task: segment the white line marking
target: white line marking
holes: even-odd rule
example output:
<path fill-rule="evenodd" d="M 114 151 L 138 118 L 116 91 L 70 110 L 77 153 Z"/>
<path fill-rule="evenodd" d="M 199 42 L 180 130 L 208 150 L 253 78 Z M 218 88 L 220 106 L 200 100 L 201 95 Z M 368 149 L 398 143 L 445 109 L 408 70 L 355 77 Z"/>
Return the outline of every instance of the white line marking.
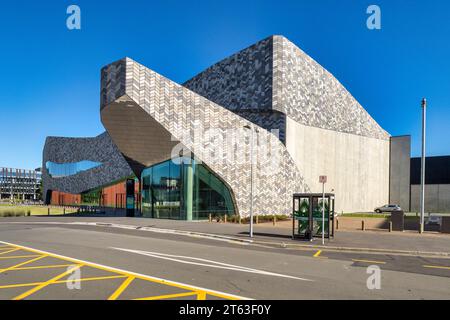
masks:
<path fill-rule="evenodd" d="M 114 249 L 122 251 L 139 254 L 156 258 L 166 260 L 187 264 L 203 266 L 207 267 L 231 270 L 252 273 L 271 276 L 287 278 L 299 280 L 304 281 L 314 281 L 312 280 L 298 277 L 287 275 L 275 273 L 267 271 L 261 270 L 240 266 L 224 263 L 216 261 L 193 257 L 185 256 L 173 255 L 155 252 L 136 250 L 121 248 L 111 247 Z M 201 262 L 186 261 L 188 260 L 201 261 Z"/>
<path fill-rule="evenodd" d="M 250 298 L 244 297 L 223 292 L 204 288 L 193 285 L 183 283 L 165 279 L 134 272 L 118 268 L 108 266 L 79 259 L 57 254 L 25 246 L 17 244 L 6 242 L 0 240 L 0 243 L 16 246 L 31 250 L 37 251 L 43 254 L 48 254 L 58 258 L 74 261 L 81 264 L 89 264 L 93 266 L 97 266 L 101 268 L 105 268 L 120 273 L 126 273 L 133 276 L 149 278 L 159 281 L 164 281 L 169 284 L 171 284 L 189 287 L 195 290 L 206 291 L 217 294 L 232 297 L 243 300 L 253 300 Z"/>

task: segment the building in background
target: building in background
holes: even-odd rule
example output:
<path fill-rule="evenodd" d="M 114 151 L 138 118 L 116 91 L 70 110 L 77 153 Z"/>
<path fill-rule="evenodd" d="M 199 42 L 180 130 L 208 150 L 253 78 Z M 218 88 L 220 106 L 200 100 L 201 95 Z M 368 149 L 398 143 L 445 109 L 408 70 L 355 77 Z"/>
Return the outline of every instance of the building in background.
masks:
<path fill-rule="evenodd" d="M 134 179 L 134 174 L 120 152 L 111 140 L 110 136 L 105 132 L 96 137 L 86 138 L 47 137 L 43 152 L 43 167 L 42 172 L 44 201 L 49 204 L 60 205 L 90 205 L 116 207 L 125 207 L 125 181 L 130 178 Z"/>
<path fill-rule="evenodd" d="M 450 156 L 434 156 L 432 157 L 426 157 L 425 176 L 425 212 L 450 212 Z M 421 157 L 411 158 L 411 179 L 410 202 L 410 211 L 416 212 L 420 212 L 420 179 Z"/>
<path fill-rule="evenodd" d="M 101 120 L 107 132 L 93 138 L 48 137 L 44 147 L 42 175 L 46 203 L 59 204 L 91 204 L 122 207 L 129 202 L 129 193 L 133 194 L 143 215 L 149 217 L 193 220 L 206 218 L 210 214 L 237 214 L 245 218 L 252 212 L 259 215 L 292 213 L 292 197 L 293 193 L 321 193 L 320 174 L 328 177 L 325 191 L 335 193 L 335 209 L 339 212 L 371 212 L 375 207 L 392 202 L 409 209 L 411 196 L 410 159 L 410 136 L 390 137 L 333 75 L 283 36 L 271 36 L 213 65 L 181 85 L 170 80 L 129 58 L 125 58 L 105 66 L 101 72 Z"/>
<path fill-rule="evenodd" d="M 40 169 L 30 170 L 24 169 L 8 168 L 2 167 L 0 170 L 0 201 L 36 201 L 41 200 L 41 174 Z"/>

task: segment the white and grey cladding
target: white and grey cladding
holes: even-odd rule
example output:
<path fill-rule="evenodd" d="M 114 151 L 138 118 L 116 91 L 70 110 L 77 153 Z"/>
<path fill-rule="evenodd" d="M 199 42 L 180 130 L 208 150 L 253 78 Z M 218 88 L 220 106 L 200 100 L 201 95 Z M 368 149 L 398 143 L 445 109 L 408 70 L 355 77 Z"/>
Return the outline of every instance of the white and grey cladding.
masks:
<path fill-rule="evenodd" d="M 213 101 L 247 118 L 248 111 L 277 111 L 304 125 L 380 139 L 389 140 L 389 134 L 381 128 L 356 100 L 340 83 L 335 77 L 300 49 L 283 36 L 271 36 L 215 64 L 186 82 L 184 86 Z M 268 117 L 267 121 L 260 121 L 260 125 L 268 130 L 271 125 L 277 127 Z"/>
<path fill-rule="evenodd" d="M 102 121 L 112 138 L 127 158 L 134 159 L 139 158 L 139 150 L 131 148 L 128 155 L 124 150 L 126 141 L 122 141 L 123 132 L 109 126 L 115 123 L 120 126 L 119 130 L 127 130 L 133 123 L 126 125 L 120 122 L 127 112 L 132 112 L 138 107 L 153 119 L 147 121 L 147 126 L 161 126 L 161 130 L 169 132 L 175 140 L 179 141 L 209 167 L 231 188 L 238 212 L 242 216 L 248 216 L 250 209 L 251 176 L 250 155 L 250 139 L 241 139 L 244 134 L 247 138 L 249 134 L 245 127 L 253 124 L 227 109 L 162 76 L 129 58 L 107 65 L 102 71 Z M 277 154 L 265 159 L 259 158 L 254 166 L 254 212 L 260 214 L 288 214 L 292 212 L 291 194 L 295 192 L 300 192 L 308 190 L 301 175 L 284 145 L 270 132 L 258 126 L 259 131 L 255 149 L 262 147 L 262 142 Z M 228 152 L 227 145 L 220 148 L 220 162 L 211 155 L 217 154 L 217 144 L 213 145 L 208 138 L 195 136 L 196 131 L 208 135 L 211 128 L 219 141 L 235 141 L 234 150 L 238 150 L 244 156 L 236 158 Z M 276 167 L 267 163 L 274 159 L 279 159 Z M 122 85 L 115 82 L 125 80 L 125 94 Z M 113 108 L 123 113 L 113 115 Z M 152 164 L 144 159 L 147 165 Z M 170 139 L 164 143 L 171 143 Z M 153 148 L 149 144 L 146 148 Z"/>
<path fill-rule="evenodd" d="M 108 133 L 105 132 L 96 137 L 88 138 L 46 137 L 43 153 L 42 176 L 45 196 L 49 190 L 55 190 L 68 193 L 77 194 L 99 187 L 129 176 L 133 174 L 128 164 L 120 152 L 112 141 Z M 100 166 L 65 177 L 58 177 L 54 178 L 50 176 L 46 168 L 46 162 L 49 161 L 61 164 L 77 162 L 87 160 L 103 163 Z"/>

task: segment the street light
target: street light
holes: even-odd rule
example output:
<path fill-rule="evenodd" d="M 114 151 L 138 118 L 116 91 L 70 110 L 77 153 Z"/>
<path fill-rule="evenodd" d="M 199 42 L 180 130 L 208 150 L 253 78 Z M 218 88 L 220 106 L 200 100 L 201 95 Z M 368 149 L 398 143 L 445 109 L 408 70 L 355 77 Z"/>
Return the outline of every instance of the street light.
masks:
<path fill-rule="evenodd" d="M 426 113 L 427 101 L 423 97 L 421 107 L 422 105 L 422 144 L 421 167 L 421 186 L 420 209 L 420 228 L 419 232 L 422 233 L 424 232 L 424 221 L 425 201 L 425 163 L 426 159 L 425 156 L 426 150 L 425 152 L 426 136 Z"/>
<path fill-rule="evenodd" d="M 251 170 L 250 174 L 251 178 L 251 193 L 250 198 L 251 196 L 250 207 L 250 229 L 249 234 L 252 239 L 253 235 L 253 158 L 254 158 L 253 154 L 254 136 L 254 132 L 259 133 L 259 132 L 258 128 L 255 128 L 249 125 L 245 125 L 243 128 L 251 131 L 251 147 L 250 152 Z"/>

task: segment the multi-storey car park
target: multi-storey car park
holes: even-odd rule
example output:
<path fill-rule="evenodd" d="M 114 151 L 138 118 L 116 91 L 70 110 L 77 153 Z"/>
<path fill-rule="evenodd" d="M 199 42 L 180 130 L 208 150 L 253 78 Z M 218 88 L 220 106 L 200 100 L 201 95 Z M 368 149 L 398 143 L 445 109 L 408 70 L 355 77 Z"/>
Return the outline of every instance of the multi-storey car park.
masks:
<path fill-rule="evenodd" d="M 1 167 L 0 170 L 0 201 L 29 200 L 35 201 L 39 199 L 41 179 L 41 175 L 40 169 L 30 170 Z"/>

